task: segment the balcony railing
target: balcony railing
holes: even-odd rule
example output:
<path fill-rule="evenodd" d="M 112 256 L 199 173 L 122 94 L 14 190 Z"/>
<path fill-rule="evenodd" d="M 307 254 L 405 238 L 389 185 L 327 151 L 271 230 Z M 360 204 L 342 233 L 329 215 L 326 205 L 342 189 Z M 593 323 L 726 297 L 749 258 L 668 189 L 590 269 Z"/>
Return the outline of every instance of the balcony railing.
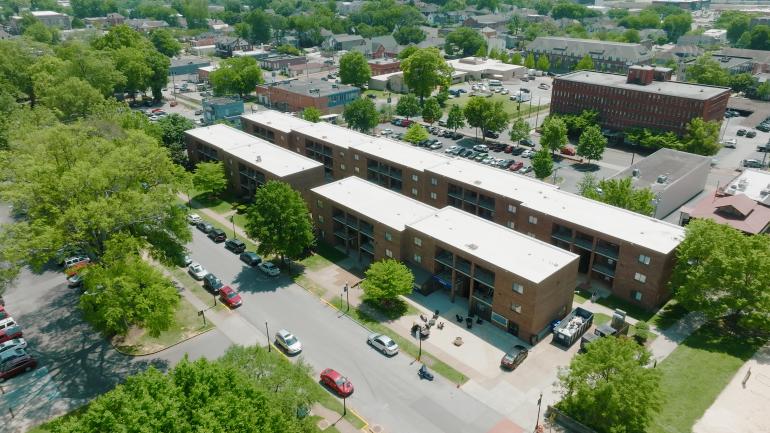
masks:
<path fill-rule="evenodd" d="M 480 271 L 477 267 L 474 274 L 474 279 L 482 283 L 491 287 L 494 287 L 495 278 L 494 273 L 485 271 Z"/>
<path fill-rule="evenodd" d="M 616 246 L 614 247 L 603 244 L 597 243 L 595 250 L 596 253 L 608 258 L 615 260 L 617 260 L 619 255 L 619 248 Z"/>
<path fill-rule="evenodd" d="M 439 263 L 440 263 L 450 268 L 452 268 L 454 265 L 453 261 L 453 257 L 451 253 L 445 251 L 435 256 L 435 260 Z"/>
<path fill-rule="evenodd" d="M 493 199 L 479 199 L 478 203 L 480 207 L 484 208 L 488 210 L 493 211 L 495 210 L 495 203 Z"/>
<path fill-rule="evenodd" d="M 572 232 L 568 230 L 558 230 L 552 233 L 552 237 L 556 239 L 564 242 L 571 243 L 573 242 L 573 239 Z"/>
<path fill-rule="evenodd" d="M 479 289 L 474 289 L 473 294 L 473 298 L 478 300 L 491 306 L 493 302 L 494 291 L 489 291 L 486 289 L 477 290 Z"/>
<path fill-rule="evenodd" d="M 575 245 L 587 250 L 591 251 L 593 248 L 593 241 L 590 239 L 588 239 L 580 237 L 575 237 L 574 242 Z"/>
<path fill-rule="evenodd" d="M 339 238 L 345 241 L 348 241 L 353 239 L 356 237 L 353 235 L 348 233 L 346 229 L 339 229 L 334 231 L 334 235 Z"/>
<path fill-rule="evenodd" d="M 471 269 L 470 263 L 460 260 L 456 260 L 456 263 L 454 267 L 457 271 L 461 272 L 470 277 L 471 276 L 470 267 Z"/>
<path fill-rule="evenodd" d="M 609 265 L 598 263 L 594 263 L 591 269 L 599 273 L 607 276 L 613 278 L 615 277 L 615 270 L 610 267 Z"/>
<path fill-rule="evenodd" d="M 362 250 L 371 254 L 374 255 L 374 247 L 372 243 L 368 242 L 367 242 L 360 245 L 361 250 Z"/>

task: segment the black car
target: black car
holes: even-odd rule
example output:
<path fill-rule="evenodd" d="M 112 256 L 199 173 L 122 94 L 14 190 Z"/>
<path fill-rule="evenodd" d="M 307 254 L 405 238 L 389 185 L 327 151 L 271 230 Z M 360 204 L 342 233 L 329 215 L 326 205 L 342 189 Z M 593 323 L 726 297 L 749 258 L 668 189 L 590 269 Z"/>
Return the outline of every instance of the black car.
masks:
<path fill-rule="evenodd" d="M 770 132 L 770 124 L 765 123 L 761 123 L 755 128 L 758 130 L 764 132 Z"/>
<path fill-rule="evenodd" d="M 746 129 L 739 129 L 737 132 L 737 136 L 742 136 L 746 135 L 747 131 Z"/>
<path fill-rule="evenodd" d="M 212 229 L 213 231 L 213 226 L 205 221 L 202 221 L 198 223 L 197 222 L 196 226 L 198 229 L 205 233 L 209 233 Z"/>
<path fill-rule="evenodd" d="M 517 156 L 522 154 L 524 151 L 524 149 L 520 147 L 516 146 L 518 147 L 513 147 L 511 151 L 511 155 Z"/>
<path fill-rule="evenodd" d="M 488 138 L 490 138 L 497 139 L 499 136 L 499 134 L 495 132 L 491 131 L 484 131 L 484 136 Z"/>
<path fill-rule="evenodd" d="M 238 239 L 227 239 L 225 242 L 225 248 L 233 252 L 234 253 L 239 254 L 245 251 L 246 247 L 245 243 Z"/>
<path fill-rule="evenodd" d="M 254 252 L 244 252 L 239 255 L 240 260 L 250 266 L 255 266 L 262 262 L 262 258 Z"/>
<path fill-rule="evenodd" d="M 226 235 L 224 231 L 220 229 L 213 229 L 208 232 L 208 237 L 216 243 L 223 242 L 226 240 Z"/>
<path fill-rule="evenodd" d="M 532 140 L 528 138 L 527 138 L 519 141 L 519 144 L 522 145 L 530 147 L 534 147 L 534 144 Z"/>
<path fill-rule="evenodd" d="M 220 288 L 223 287 L 222 281 L 212 273 L 209 273 L 204 276 L 203 280 L 203 284 L 204 288 L 215 294 L 219 293 Z"/>
<path fill-rule="evenodd" d="M 506 160 L 502 166 L 503 168 L 507 169 L 516 162 L 515 161 L 514 159 L 508 159 L 510 160 Z"/>
<path fill-rule="evenodd" d="M 519 366 L 528 356 L 528 350 L 523 346 L 519 345 L 515 345 L 512 349 L 505 354 L 501 360 L 501 368 L 512 370 Z"/>
<path fill-rule="evenodd" d="M 748 130 L 750 131 L 747 131 L 745 136 L 748 138 L 752 138 L 756 137 L 756 132 L 752 130 Z"/>
<path fill-rule="evenodd" d="M 463 138 L 463 134 L 462 134 L 458 132 L 453 132 L 452 134 L 452 138 L 455 140 L 459 140 L 459 139 Z"/>

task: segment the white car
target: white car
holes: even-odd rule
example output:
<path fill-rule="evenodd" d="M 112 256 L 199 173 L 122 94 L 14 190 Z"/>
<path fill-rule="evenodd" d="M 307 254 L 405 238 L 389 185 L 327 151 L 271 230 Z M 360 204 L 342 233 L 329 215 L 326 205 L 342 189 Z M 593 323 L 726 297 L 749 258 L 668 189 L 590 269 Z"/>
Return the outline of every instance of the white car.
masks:
<path fill-rule="evenodd" d="M 73 257 L 69 257 L 64 260 L 63 265 L 65 269 L 73 266 L 81 262 L 90 263 L 90 258 L 89 258 L 85 256 L 75 256 Z"/>
<path fill-rule="evenodd" d="M 445 148 L 445 153 L 450 153 L 454 151 L 460 147 L 456 145 L 453 145 L 446 149 Z"/>
<path fill-rule="evenodd" d="M 269 276 L 273 277 L 274 276 L 278 276 L 280 273 L 280 269 L 271 262 L 267 261 L 263 261 L 258 264 L 258 268 L 264 273 Z"/>
<path fill-rule="evenodd" d="M 9 350 L 13 350 L 17 348 L 22 349 L 27 349 L 27 341 L 23 338 L 17 338 L 5 342 L 0 344 L 0 353 L 2 353 Z"/>
<path fill-rule="evenodd" d="M 302 351 L 302 345 L 300 341 L 291 333 L 284 329 L 280 329 L 275 335 L 275 339 L 276 345 L 283 349 L 287 354 L 292 355 L 296 354 Z"/>
<path fill-rule="evenodd" d="M 197 280 L 201 280 L 209 273 L 203 266 L 198 263 L 192 262 L 188 267 L 188 272 L 191 276 Z"/>
<path fill-rule="evenodd" d="M 372 334 L 368 336 L 367 343 L 382 353 L 388 356 L 394 356 L 399 352 L 399 348 L 397 344 L 389 337 L 385 335 L 381 334 Z"/>
<path fill-rule="evenodd" d="M 387 135 L 391 135 L 393 132 L 393 130 L 389 128 L 385 129 L 383 129 L 380 133 L 380 135 L 387 136 Z"/>
<path fill-rule="evenodd" d="M 505 95 L 509 94 L 509 90 L 507 89 L 503 89 L 500 93 L 504 95 Z"/>
<path fill-rule="evenodd" d="M 727 139 L 723 141 L 723 147 L 730 148 L 736 148 L 737 143 L 737 139 L 733 138 L 729 139 Z"/>
<path fill-rule="evenodd" d="M 531 158 L 533 154 L 533 152 L 529 149 L 527 149 L 523 151 L 521 155 L 522 158 Z"/>
<path fill-rule="evenodd" d="M 187 220 L 190 224 L 194 225 L 202 221 L 202 218 L 197 214 L 191 214 L 187 215 Z"/>

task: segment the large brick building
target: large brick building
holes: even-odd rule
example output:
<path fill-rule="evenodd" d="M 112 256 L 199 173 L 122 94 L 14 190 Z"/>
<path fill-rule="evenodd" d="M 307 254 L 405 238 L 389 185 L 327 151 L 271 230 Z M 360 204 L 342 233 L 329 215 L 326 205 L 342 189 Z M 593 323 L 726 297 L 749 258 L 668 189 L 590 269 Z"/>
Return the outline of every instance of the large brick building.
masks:
<path fill-rule="evenodd" d="M 261 103 L 282 111 L 300 111 L 308 107 L 315 107 L 325 114 L 342 112 L 345 105 L 357 99 L 361 91 L 356 87 L 319 80 L 304 81 L 290 80 L 292 81 L 261 85 L 256 87 L 256 92 Z"/>
<path fill-rule="evenodd" d="M 564 72 L 571 71 L 578 62 L 587 55 L 592 59 L 595 69 L 602 71 L 625 73 L 630 65 L 642 65 L 651 63 L 653 52 L 640 43 L 627 43 L 564 37 L 550 36 L 546 37 L 538 37 L 526 46 L 526 54 L 532 54 L 537 58 L 544 55 L 549 59 L 551 72 Z"/>
<path fill-rule="evenodd" d="M 578 114 L 585 110 L 597 110 L 602 127 L 616 131 L 621 131 L 631 128 L 647 128 L 658 131 L 671 131 L 681 135 L 685 133 L 687 123 L 698 117 L 708 121 L 722 121 L 730 95 L 730 88 L 669 81 L 664 80 L 661 73 L 656 80 L 656 69 L 648 66 L 634 66 L 624 75 L 587 71 L 578 71 L 558 76 L 554 79 L 550 113 L 555 114 Z"/>

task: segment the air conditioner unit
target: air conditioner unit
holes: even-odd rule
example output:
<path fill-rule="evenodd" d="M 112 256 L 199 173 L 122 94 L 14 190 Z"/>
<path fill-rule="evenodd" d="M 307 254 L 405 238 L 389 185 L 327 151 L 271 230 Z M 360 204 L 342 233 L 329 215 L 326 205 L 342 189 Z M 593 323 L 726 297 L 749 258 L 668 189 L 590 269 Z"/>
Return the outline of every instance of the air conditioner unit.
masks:
<path fill-rule="evenodd" d="M 612 259 L 608 259 L 608 264 L 613 265 L 611 264 L 615 264 L 615 261 Z"/>

